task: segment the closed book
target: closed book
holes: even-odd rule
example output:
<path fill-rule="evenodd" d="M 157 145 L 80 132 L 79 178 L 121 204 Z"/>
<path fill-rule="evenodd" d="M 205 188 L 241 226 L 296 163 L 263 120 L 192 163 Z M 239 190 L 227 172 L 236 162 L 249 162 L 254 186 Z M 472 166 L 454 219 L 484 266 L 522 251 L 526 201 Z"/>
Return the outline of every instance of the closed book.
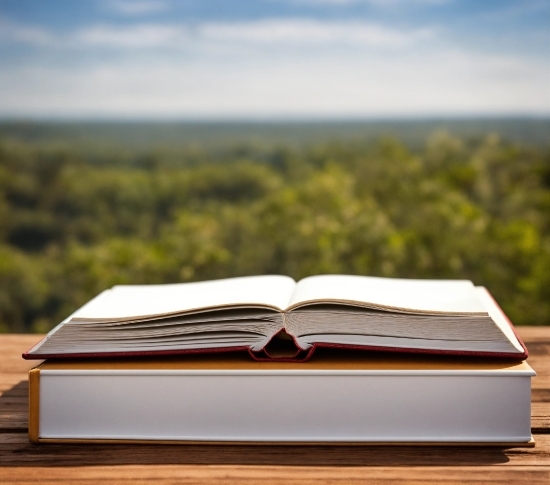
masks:
<path fill-rule="evenodd" d="M 302 363 L 274 361 L 254 362 L 245 355 L 234 353 L 167 358 L 120 360 L 68 360 L 46 361 L 30 371 L 29 438 L 34 442 L 268 443 L 285 444 L 451 444 L 526 446 L 533 445 L 530 427 L 530 380 L 535 373 L 526 362 L 483 359 L 420 358 L 416 356 L 384 357 L 365 356 L 362 352 L 320 350 L 317 355 Z"/>

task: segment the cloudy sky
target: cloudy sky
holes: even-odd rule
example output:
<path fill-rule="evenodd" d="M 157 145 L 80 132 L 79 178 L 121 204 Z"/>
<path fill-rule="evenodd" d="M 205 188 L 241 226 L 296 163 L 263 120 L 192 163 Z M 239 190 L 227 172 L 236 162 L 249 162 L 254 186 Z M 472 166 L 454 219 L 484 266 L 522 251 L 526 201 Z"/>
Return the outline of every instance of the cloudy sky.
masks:
<path fill-rule="evenodd" d="M 133 119 L 300 119 L 391 118 L 437 116 L 550 115 L 550 0 L 128 0 L 0 0 L 0 118 Z"/>

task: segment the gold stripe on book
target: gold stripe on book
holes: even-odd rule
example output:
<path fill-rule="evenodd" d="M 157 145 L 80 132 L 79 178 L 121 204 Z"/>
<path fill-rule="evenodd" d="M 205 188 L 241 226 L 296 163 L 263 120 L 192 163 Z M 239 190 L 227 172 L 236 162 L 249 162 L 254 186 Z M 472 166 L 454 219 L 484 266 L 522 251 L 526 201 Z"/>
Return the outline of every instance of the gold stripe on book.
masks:
<path fill-rule="evenodd" d="M 323 351 L 318 348 L 312 358 L 306 362 L 254 361 L 246 354 L 190 355 L 177 357 L 155 358 L 96 359 L 48 360 L 39 366 L 43 370 L 173 370 L 256 370 L 260 371 L 279 370 L 420 370 L 466 370 L 509 371 L 532 370 L 526 362 L 522 362 L 498 359 L 465 357 L 421 356 L 417 355 L 369 356 L 359 352 L 355 355 L 351 352 L 332 350 Z"/>
<path fill-rule="evenodd" d="M 29 405 L 28 428 L 28 432 L 29 440 L 34 443 L 39 443 L 39 401 L 40 397 L 39 395 L 40 367 L 29 370 Z"/>

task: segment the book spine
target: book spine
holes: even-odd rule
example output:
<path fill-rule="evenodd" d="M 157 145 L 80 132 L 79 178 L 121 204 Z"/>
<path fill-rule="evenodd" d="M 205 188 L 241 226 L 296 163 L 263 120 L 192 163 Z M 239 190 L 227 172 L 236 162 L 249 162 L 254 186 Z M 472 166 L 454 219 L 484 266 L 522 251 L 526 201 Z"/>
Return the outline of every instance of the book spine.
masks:
<path fill-rule="evenodd" d="M 29 371 L 29 402 L 28 425 L 28 432 L 29 440 L 33 443 L 39 443 L 39 413 L 40 405 L 39 407 L 40 399 L 40 368 L 34 368 Z"/>

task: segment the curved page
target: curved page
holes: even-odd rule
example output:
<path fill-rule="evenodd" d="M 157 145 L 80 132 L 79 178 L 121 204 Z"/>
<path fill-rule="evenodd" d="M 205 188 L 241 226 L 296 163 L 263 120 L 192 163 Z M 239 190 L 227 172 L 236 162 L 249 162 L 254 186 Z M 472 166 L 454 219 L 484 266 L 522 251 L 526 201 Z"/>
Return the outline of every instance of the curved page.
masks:
<path fill-rule="evenodd" d="M 270 275 L 224 279 L 204 282 L 158 285 L 122 285 L 114 287 L 88 303 L 72 315 L 70 319 L 107 319 L 111 320 L 181 313 L 212 308 L 247 306 L 271 307 L 275 310 L 280 310 L 286 307 L 295 286 L 294 280 L 288 276 Z"/>
<path fill-rule="evenodd" d="M 466 280 L 421 280 L 341 275 L 324 275 L 309 277 L 299 281 L 291 298 L 289 310 L 310 303 L 349 303 L 375 309 L 416 313 L 479 314 L 487 315 L 487 311 L 477 295 L 473 283 Z"/>

